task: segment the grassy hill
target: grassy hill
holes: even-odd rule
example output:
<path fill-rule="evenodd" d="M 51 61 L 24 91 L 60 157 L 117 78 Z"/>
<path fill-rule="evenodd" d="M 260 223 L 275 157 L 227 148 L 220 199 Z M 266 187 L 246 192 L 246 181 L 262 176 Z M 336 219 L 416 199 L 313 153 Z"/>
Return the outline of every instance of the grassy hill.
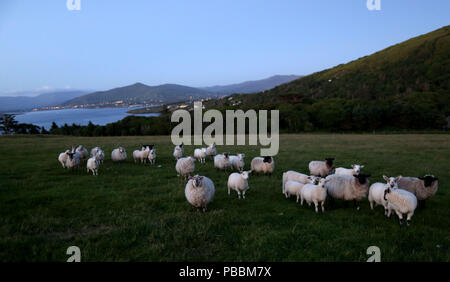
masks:
<path fill-rule="evenodd" d="M 247 95 L 233 95 L 227 99 L 212 100 L 207 103 L 207 108 L 227 109 L 231 108 L 278 109 L 282 112 L 280 126 L 290 132 L 316 130 L 372 130 L 385 128 L 416 129 L 434 128 L 439 130 L 446 123 L 445 118 L 450 115 L 450 26 L 446 26 L 427 34 L 413 38 L 357 60 L 309 75 L 279 86 L 265 92 Z"/>
<path fill-rule="evenodd" d="M 92 104 L 106 103 L 121 100 L 128 103 L 169 103 L 189 100 L 191 95 L 195 99 L 197 99 L 216 95 L 201 89 L 174 84 L 166 84 L 155 86 L 150 86 L 140 83 L 135 83 L 135 84 L 123 87 L 115 88 L 110 90 L 91 93 L 68 101 L 63 104 L 65 106 L 73 105 Z"/>

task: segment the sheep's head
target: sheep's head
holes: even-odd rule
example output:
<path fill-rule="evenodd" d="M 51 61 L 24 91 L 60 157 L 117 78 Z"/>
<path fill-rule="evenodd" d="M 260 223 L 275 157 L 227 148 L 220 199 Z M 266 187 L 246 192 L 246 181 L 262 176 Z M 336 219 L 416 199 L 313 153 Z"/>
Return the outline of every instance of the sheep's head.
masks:
<path fill-rule="evenodd" d="M 224 152 L 223 155 L 226 156 L 224 157 L 228 159 L 229 157 L 229 153 L 228 152 Z"/>
<path fill-rule="evenodd" d="M 359 174 L 361 169 L 364 168 L 364 165 L 353 164 L 352 166 L 353 170 L 355 173 L 355 174 Z"/>
<path fill-rule="evenodd" d="M 190 177 L 189 176 L 189 180 L 193 180 L 192 181 L 193 186 L 197 188 L 202 186 L 203 181 L 204 177 L 205 176 L 194 175 L 196 176 Z"/>
<path fill-rule="evenodd" d="M 241 160 L 243 160 L 245 156 L 245 154 L 237 154 L 238 158 Z"/>
<path fill-rule="evenodd" d="M 325 161 L 328 167 L 333 167 L 333 164 L 334 158 L 325 158 Z"/>
<path fill-rule="evenodd" d="M 69 157 L 69 159 L 73 159 L 73 157 L 75 153 L 71 152 L 67 153 Z"/>
<path fill-rule="evenodd" d="M 119 147 L 119 151 L 120 153 L 124 153 L 125 151 L 126 150 L 122 147 Z"/>
<path fill-rule="evenodd" d="M 432 175 L 426 175 L 423 177 L 419 177 L 420 180 L 423 180 L 424 184 L 425 187 L 429 187 L 431 186 L 433 182 L 438 180 L 438 178 L 437 178 Z"/>
<path fill-rule="evenodd" d="M 394 189 L 398 188 L 398 182 L 401 178 L 403 176 L 392 177 L 388 177 L 384 175 L 383 174 L 383 179 L 386 181 L 389 188 Z"/>
<path fill-rule="evenodd" d="M 307 177 L 308 183 L 316 185 L 319 183 L 320 178 L 315 176 L 309 176 Z"/>
<path fill-rule="evenodd" d="M 249 171 L 242 171 L 240 174 L 243 179 L 247 180 L 249 177 L 250 172 L 251 174 L 251 170 Z"/>
<path fill-rule="evenodd" d="M 273 160 L 271 156 L 265 156 L 263 160 L 263 162 L 268 163 L 272 163 L 272 159 Z"/>
<path fill-rule="evenodd" d="M 368 182 L 368 177 L 372 176 L 369 174 L 359 173 L 361 174 L 354 174 L 353 176 L 358 179 L 358 182 L 362 185 Z"/>
<path fill-rule="evenodd" d="M 324 188 L 324 183 L 325 185 L 326 179 L 324 178 L 320 178 L 320 180 L 318 182 L 318 186 Z"/>

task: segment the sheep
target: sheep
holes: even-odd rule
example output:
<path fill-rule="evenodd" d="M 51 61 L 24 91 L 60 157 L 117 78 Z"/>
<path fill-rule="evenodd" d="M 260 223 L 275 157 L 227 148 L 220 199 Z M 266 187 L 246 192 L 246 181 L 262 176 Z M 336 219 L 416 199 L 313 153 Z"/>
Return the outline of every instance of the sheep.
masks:
<path fill-rule="evenodd" d="M 87 160 L 87 172 L 92 171 L 93 175 L 98 175 L 98 169 L 100 164 L 100 160 L 98 159 L 97 155 L 95 155 Z"/>
<path fill-rule="evenodd" d="M 239 154 L 235 155 L 229 156 L 231 163 L 232 169 L 234 169 L 241 172 L 242 171 L 243 171 L 245 163 L 244 164 L 244 160 L 245 154 Z"/>
<path fill-rule="evenodd" d="M 114 149 L 111 154 L 111 158 L 113 162 L 120 162 L 125 161 L 127 157 L 126 151 L 123 147 L 119 147 L 115 149 Z"/>
<path fill-rule="evenodd" d="M 361 169 L 364 168 L 364 165 L 353 164 L 352 167 L 352 169 L 349 169 L 341 167 L 335 169 L 335 174 L 336 174 L 350 175 L 359 174 Z"/>
<path fill-rule="evenodd" d="M 229 168 L 231 168 L 231 161 L 227 152 L 225 152 L 225 153 L 214 156 L 214 167 L 215 167 L 221 170 L 225 170 L 225 171 Z"/>
<path fill-rule="evenodd" d="M 317 184 L 316 182 L 318 181 L 318 177 L 314 176 L 309 176 L 305 174 L 294 171 L 288 171 L 283 173 L 282 182 L 282 193 L 285 194 L 285 183 L 289 180 L 291 180 L 299 182 L 305 184 L 311 183 L 312 184 Z"/>
<path fill-rule="evenodd" d="M 368 189 L 370 182 L 367 178 L 371 176 L 363 173 L 359 173 L 361 174 L 351 176 L 347 175 L 342 175 L 334 174 L 327 176 L 324 185 L 330 198 L 330 200 L 335 199 L 342 199 L 346 201 L 353 200 L 358 211 L 360 208 L 357 202 L 367 196 Z"/>
<path fill-rule="evenodd" d="M 77 152 L 76 153 L 72 152 L 69 152 L 67 153 L 68 157 L 65 164 L 66 168 L 74 169 L 79 167 L 79 166 L 81 162 L 81 153 Z"/>
<path fill-rule="evenodd" d="M 286 198 L 288 198 L 292 195 L 296 195 L 297 198 L 296 201 L 298 203 L 300 196 L 301 191 L 305 183 L 302 183 L 297 181 L 291 180 L 289 180 L 284 183 L 284 194 Z"/>
<path fill-rule="evenodd" d="M 411 223 L 411 219 L 417 206 L 417 200 L 416 196 L 412 193 L 404 189 L 396 188 L 393 189 L 389 187 L 384 191 L 384 200 L 387 201 L 387 207 L 388 211 L 387 216 L 389 218 L 393 209 L 399 217 L 399 224 L 402 225 L 403 223 L 403 214 L 407 214 L 407 225 L 409 226 Z"/>
<path fill-rule="evenodd" d="M 334 167 L 333 162 L 334 158 L 326 158 L 325 161 L 310 161 L 309 166 L 310 174 L 313 175 L 317 176 L 324 177 L 333 173 Z"/>
<path fill-rule="evenodd" d="M 305 199 L 309 206 L 310 206 L 312 202 L 315 204 L 315 212 L 318 213 L 318 207 L 320 202 L 321 206 L 322 212 L 325 212 L 324 204 L 327 196 L 327 189 L 324 185 L 324 184 L 326 180 L 322 177 L 317 185 L 313 184 L 307 184 L 303 185 L 303 186 L 300 193 L 301 200 L 301 204 L 302 206 Z"/>
<path fill-rule="evenodd" d="M 426 175 L 423 177 L 401 177 L 398 183 L 398 188 L 406 190 L 414 194 L 417 198 L 419 202 L 420 206 L 425 207 L 425 201 L 431 197 L 435 195 L 438 189 L 438 179 L 432 175 Z"/>
<path fill-rule="evenodd" d="M 81 156 L 80 160 L 82 160 L 86 159 L 89 155 L 88 150 L 82 145 L 80 145 L 76 147 L 75 151 L 80 153 L 80 158 Z"/>
<path fill-rule="evenodd" d="M 236 191 L 240 200 L 241 196 L 241 192 L 242 194 L 242 198 L 245 199 L 245 195 L 246 191 L 250 189 L 248 182 L 249 175 L 252 171 L 243 171 L 239 173 L 235 172 L 229 175 L 227 184 L 228 190 L 228 195 L 230 195 L 230 190 L 232 189 Z"/>
<path fill-rule="evenodd" d="M 205 161 L 207 154 L 206 155 L 207 148 L 198 148 L 194 150 L 194 157 L 201 162 L 199 163 L 205 163 Z"/>
<path fill-rule="evenodd" d="M 214 158 L 216 155 L 216 150 L 215 143 L 210 144 L 207 148 L 206 155 L 212 157 L 210 158 Z"/>
<path fill-rule="evenodd" d="M 138 160 L 142 163 L 145 163 L 148 158 L 148 157 L 150 150 L 149 146 L 145 146 L 141 147 L 145 149 L 141 150 L 137 150 L 133 151 L 133 157 L 135 164 Z"/>
<path fill-rule="evenodd" d="M 381 205 L 383 206 L 385 210 L 384 214 L 387 216 L 388 209 L 387 208 L 387 201 L 384 200 L 384 191 L 388 188 L 397 188 L 397 183 L 401 176 L 388 178 L 387 176 L 383 175 L 384 181 L 385 179 L 387 183 L 382 183 L 378 182 L 374 183 L 370 186 L 369 190 L 368 201 L 369 199 L 371 209 L 373 210 L 376 205 Z"/>
<path fill-rule="evenodd" d="M 105 155 L 102 149 L 99 148 L 99 150 L 97 152 L 95 156 L 96 156 L 101 164 L 103 164 L 105 157 Z"/>
<path fill-rule="evenodd" d="M 179 175 L 183 176 L 186 179 L 190 174 L 194 172 L 195 168 L 195 158 L 191 157 L 193 156 L 187 156 L 189 157 L 180 158 L 177 162 L 175 168 Z"/>
<path fill-rule="evenodd" d="M 156 158 L 156 149 L 154 148 L 152 148 L 148 154 L 148 157 L 150 164 L 153 164 L 151 165 L 155 164 Z"/>
<path fill-rule="evenodd" d="M 183 157 L 184 150 L 183 143 L 182 143 L 179 145 L 175 146 L 174 150 L 173 155 L 175 159 L 176 160 L 177 160 Z"/>
<path fill-rule="evenodd" d="M 196 175 L 190 178 L 185 187 L 185 196 L 188 202 L 192 205 L 197 208 L 202 208 L 204 213 L 206 210 L 208 205 L 212 200 L 214 196 L 215 190 L 214 184 L 213 184 L 212 180 L 207 177 L 203 176 Z"/>
<path fill-rule="evenodd" d="M 61 164 L 63 168 L 66 168 L 66 161 L 68 157 L 68 153 L 70 153 L 70 150 L 66 150 L 66 151 L 59 154 L 58 160 Z"/>
<path fill-rule="evenodd" d="M 253 172 L 257 172 L 257 173 L 261 172 L 265 174 L 270 174 L 270 176 L 273 172 L 275 167 L 274 162 L 274 158 L 270 156 L 266 156 L 264 157 L 256 157 L 252 159 L 251 164 L 251 171 Z"/>
<path fill-rule="evenodd" d="M 92 148 L 90 153 L 90 157 L 95 157 L 93 156 L 97 155 L 98 152 L 102 150 L 101 148 L 97 146 L 97 147 Z"/>

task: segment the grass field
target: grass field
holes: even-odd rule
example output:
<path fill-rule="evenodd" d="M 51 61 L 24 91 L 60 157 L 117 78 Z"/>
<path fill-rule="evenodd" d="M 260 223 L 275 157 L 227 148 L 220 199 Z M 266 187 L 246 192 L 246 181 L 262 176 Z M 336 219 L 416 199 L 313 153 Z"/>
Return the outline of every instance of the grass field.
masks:
<path fill-rule="evenodd" d="M 235 192 L 228 197 L 226 186 L 228 174 L 214 170 L 211 160 L 204 164 L 196 163 L 196 173 L 210 177 L 215 182 L 216 192 L 214 200 L 205 214 L 188 205 L 184 195 L 185 182 L 176 176 L 173 148 L 169 137 L 110 137 L 88 138 L 45 136 L 0 136 L 0 261 L 67 261 L 66 249 L 73 245 L 81 247 L 81 261 L 367 261 L 366 249 L 373 245 L 381 248 L 381 261 L 450 261 L 450 172 L 450 135 L 354 135 L 324 134 L 320 135 L 282 135 L 280 139 L 280 152 L 275 158 L 276 171 L 273 176 L 250 176 L 249 183 L 250 187 L 245 200 L 238 200 Z M 390 175 L 421 176 L 426 173 L 433 173 L 440 181 L 438 193 L 428 201 L 426 208 L 416 210 L 411 227 L 400 227 L 396 215 L 386 220 L 381 206 L 371 212 L 367 198 L 361 202 L 361 211 L 356 211 L 351 203 L 347 208 L 339 201 L 324 213 L 316 214 L 313 208 L 296 204 L 294 197 L 287 199 L 281 193 L 281 176 L 283 171 L 292 170 L 306 172 L 309 160 L 319 160 L 329 156 L 336 157 L 336 166 L 348 166 L 353 163 L 365 164 L 364 172 L 372 174 L 371 182 L 382 181 L 382 174 Z M 97 177 L 86 173 L 85 165 L 78 171 L 64 170 L 57 161 L 58 154 L 73 144 L 82 144 L 90 150 L 94 145 L 105 149 L 106 160 Z M 156 144 L 157 156 L 156 166 L 134 164 L 131 158 L 133 149 L 139 148 L 141 143 Z M 218 152 L 245 153 L 247 170 L 252 158 L 259 154 L 259 148 L 248 146 L 218 146 Z M 122 164 L 113 164 L 110 159 L 111 150 L 119 144 L 127 149 L 128 161 Z M 192 154 L 195 146 L 186 146 L 184 154 Z"/>

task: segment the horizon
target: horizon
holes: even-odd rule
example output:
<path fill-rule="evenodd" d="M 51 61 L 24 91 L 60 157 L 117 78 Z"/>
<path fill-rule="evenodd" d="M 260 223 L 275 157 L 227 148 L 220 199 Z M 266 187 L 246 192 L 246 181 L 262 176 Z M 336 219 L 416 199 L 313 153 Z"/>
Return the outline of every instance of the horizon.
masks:
<path fill-rule="evenodd" d="M 369 55 L 401 42 L 448 25 L 445 11 L 450 7 L 450 3 L 442 0 L 429 3 L 405 0 L 393 2 L 382 1 L 381 11 L 368 11 L 365 0 L 340 3 L 331 2 L 313 3 L 290 1 L 263 3 L 248 1 L 237 3 L 198 1 L 187 3 L 172 1 L 161 3 L 139 1 L 127 4 L 98 1 L 81 0 L 81 11 L 68 11 L 65 0 L 58 3 L 47 1 L 32 2 L 8 0 L 1 2 L 0 37 L 4 43 L 0 48 L 0 92 L 0 96 L 18 96 L 11 93 L 32 92 L 36 95 L 57 91 L 102 91 L 133 84 L 137 82 L 152 86 L 164 84 L 178 84 L 197 88 L 233 84 L 263 79 L 276 75 L 307 75 Z"/>

